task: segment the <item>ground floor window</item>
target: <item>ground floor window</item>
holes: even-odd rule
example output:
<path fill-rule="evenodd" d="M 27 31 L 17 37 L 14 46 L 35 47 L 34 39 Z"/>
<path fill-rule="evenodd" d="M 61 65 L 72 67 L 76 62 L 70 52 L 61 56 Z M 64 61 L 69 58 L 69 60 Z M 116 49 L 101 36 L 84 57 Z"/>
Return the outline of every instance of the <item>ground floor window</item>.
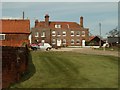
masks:
<path fill-rule="evenodd" d="M 80 44 L 80 40 L 78 38 L 76 42 L 78 44 Z"/>
<path fill-rule="evenodd" d="M 52 39 L 52 43 L 53 45 L 56 44 L 56 40 L 54 39 Z"/>
<path fill-rule="evenodd" d="M 0 34 L 0 40 L 5 40 L 5 34 Z"/>
<path fill-rule="evenodd" d="M 71 39 L 71 44 L 74 44 L 74 39 Z"/>
<path fill-rule="evenodd" d="M 66 39 L 63 39 L 63 44 L 66 44 Z"/>

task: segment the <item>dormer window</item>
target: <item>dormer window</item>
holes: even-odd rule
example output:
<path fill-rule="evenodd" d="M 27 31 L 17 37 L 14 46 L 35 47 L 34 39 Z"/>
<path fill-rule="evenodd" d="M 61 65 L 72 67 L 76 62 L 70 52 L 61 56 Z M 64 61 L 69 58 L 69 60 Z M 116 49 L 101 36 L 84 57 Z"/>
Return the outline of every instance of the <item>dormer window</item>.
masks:
<path fill-rule="evenodd" d="M 56 28 L 61 28 L 61 25 L 60 24 L 56 24 L 55 27 Z"/>

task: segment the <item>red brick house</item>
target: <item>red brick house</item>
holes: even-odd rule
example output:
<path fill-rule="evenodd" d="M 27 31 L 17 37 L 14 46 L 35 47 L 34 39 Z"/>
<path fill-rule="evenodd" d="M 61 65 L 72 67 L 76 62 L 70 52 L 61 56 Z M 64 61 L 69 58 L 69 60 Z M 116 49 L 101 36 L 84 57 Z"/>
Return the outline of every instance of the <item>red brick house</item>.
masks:
<path fill-rule="evenodd" d="M 36 27 L 32 28 L 31 32 L 32 30 L 32 43 L 39 42 L 41 43 L 44 42 L 48 43 L 54 47 L 57 46 L 79 46 L 86 45 L 84 44 L 86 40 L 87 42 L 89 38 L 89 30 L 88 28 L 84 28 L 83 23 L 83 17 L 80 17 L 80 24 L 79 24 L 75 22 L 67 22 L 55 21 L 51 21 L 49 20 L 49 16 L 47 13 L 45 16 L 45 21 L 40 21 L 40 23 L 37 19 L 35 22 L 35 26 Z"/>
<path fill-rule="evenodd" d="M 0 26 L 1 24 L 0 29 L 0 46 L 7 46 L 20 47 L 24 44 L 26 43 L 28 44 L 29 42 L 28 37 L 30 33 L 30 20 L 26 19 L 1 19 L 0 22 Z"/>

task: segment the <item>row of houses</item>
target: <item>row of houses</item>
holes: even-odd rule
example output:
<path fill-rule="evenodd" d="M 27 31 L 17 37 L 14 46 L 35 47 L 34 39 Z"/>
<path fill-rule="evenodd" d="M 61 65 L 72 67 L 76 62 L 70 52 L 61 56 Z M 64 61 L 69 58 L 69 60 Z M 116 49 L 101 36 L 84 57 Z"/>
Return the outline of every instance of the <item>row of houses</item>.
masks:
<path fill-rule="evenodd" d="M 28 19 L 1 19 L 0 22 L 2 26 L 1 25 L 0 36 L 0 46 L 13 46 L 20 47 L 26 43 L 26 44 L 33 43 L 37 43 L 35 42 L 42 43 L 48 43 L 54 47 L 57 46 L 80 46 L 85 45 L 85 41 L 88 41 L 89 39 L 89 28 L 84 28 L 83 23 L 83 17 L 80 17 L 80 24 L 79 24 L 75 22 L 67 22 L 55 21 L 51 21 L 49 20 L 49 16 L 47 13 L 45 16 L 45 21 L 40 21 L 36 20 L 35 22 L 35 26 L 30 30 L 30 20 Z"/>
<path fill-rule="evenodd" d="M 83 17 L 81 16 L 79 20 L 81 22 L 79 23 L 73 22 L 55 21 L 50 21 L 50 17 L 47 13 L 44 18 L 44 21 L 35 20 L 35 24 L 33 28 L 30 29 L 30 20 L 28 19 L 1 19 L 0 22 L 0 41 L 0 46 L 9 46 L 20 47 L 26 44 L 33 43 L 48 43 L 52 46 L 54 47 L 65 46 L 85 46 L 85 42 L 92 42 L 93 44 L 92 45 L 99 45 L 100 41 L 100 38 L 96 36 L 89 36 L 89 28 L 85 28 L 83 22 Z M 102 45 L 104 43 L 103 39 L 102 41 Z M 94 43 L 93 42 L 95 39 L 95 42 Z M 97 38 L 99 39 L 96 39 Z"/>

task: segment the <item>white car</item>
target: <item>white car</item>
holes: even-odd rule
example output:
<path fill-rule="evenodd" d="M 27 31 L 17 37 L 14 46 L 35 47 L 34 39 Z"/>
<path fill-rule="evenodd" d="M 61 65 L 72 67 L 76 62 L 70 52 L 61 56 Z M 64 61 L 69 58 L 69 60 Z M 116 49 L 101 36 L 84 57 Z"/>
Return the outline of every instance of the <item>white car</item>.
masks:
<path fill-rule="evenodd" d="M 40 49 L 42 49 L 47 50 L 47 51 L 51 49 L 53 47 L 48 43 L 39 43 L 38 45 Z"/>

